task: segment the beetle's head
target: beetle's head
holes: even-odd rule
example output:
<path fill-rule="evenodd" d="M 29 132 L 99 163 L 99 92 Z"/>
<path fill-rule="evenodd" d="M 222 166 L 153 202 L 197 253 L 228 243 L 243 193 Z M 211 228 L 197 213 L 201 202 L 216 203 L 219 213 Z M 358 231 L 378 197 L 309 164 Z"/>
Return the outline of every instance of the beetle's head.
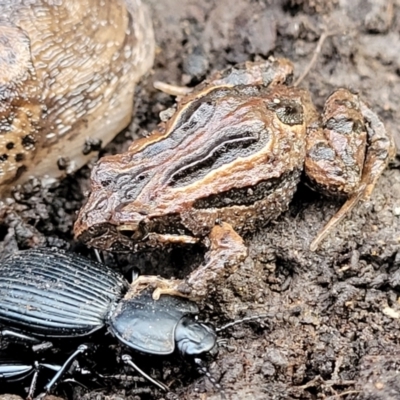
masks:
<path fill-rule="evenodd" d="M 191 356 L 198 356 L 207 353 L 214 353 L 217 349 L 217 336 L 214 328 L 210 325 L 195 321 L 195 320 L 189 317 L 183 317 L 177 325 L 175 333 L 175 338 L 176 344 L 181 354 Z"/>

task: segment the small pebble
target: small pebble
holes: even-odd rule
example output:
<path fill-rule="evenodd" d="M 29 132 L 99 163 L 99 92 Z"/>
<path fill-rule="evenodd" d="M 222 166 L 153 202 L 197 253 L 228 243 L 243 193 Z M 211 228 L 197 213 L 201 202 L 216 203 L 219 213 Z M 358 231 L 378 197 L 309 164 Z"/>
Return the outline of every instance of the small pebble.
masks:
<path fill-rule="evenodd" d="M 400 207 L 395 207 L 393 210 L 393 214 L 396 216 L 400 216 Z"/>

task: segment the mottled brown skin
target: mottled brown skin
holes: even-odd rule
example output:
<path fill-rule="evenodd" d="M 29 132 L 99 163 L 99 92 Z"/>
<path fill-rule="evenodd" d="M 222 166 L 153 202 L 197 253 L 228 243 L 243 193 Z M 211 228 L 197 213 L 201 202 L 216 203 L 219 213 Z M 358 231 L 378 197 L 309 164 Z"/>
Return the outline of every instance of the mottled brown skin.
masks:
<path fill-rule="evenodd" d="M 174 115 L 149 137 L 134 142 L 126 153 L 102 158 L 92 171 L 91 192 L 87 203 L 81 210 L 75 225 L 76 236 L 91 246 L 112 251 L 129 251 L 148 246 L 159 246 L 169 243 L 192 243 L 209 236 L 213 243 L 217 242 L 215 228 L 220 222 L 232 251 L 211 247 L 204 264 L 184 281 L 162 281 L 152 278 L 142 278 L 142 282 L 152 282 L 159 288 L 154 297 L 162 293 L 178 293 L 192 297 L 203 297 L 212 284 L 222 273 L 223 267 L 214 267 L 229 259 L 229 265 L 234 265 L 244 258 L 246 252 L 243 242 L 235 232 L 244 233 L 268 222 L 287 209 L 304 169 L 310 183 L 327 194 L 351 195 L 349 201 L 339 213 L 346 214 L 356 203 L 355 198 L 367 196 L 393 153 L 393 143 L 376 115 L 347 90 L 340 89 L 328 99 L 322 119 L 313 105 L 308 91 L 287 85 L 293 72 L 289 60 L 270 60 L 262 62 L 247 63 L 216 74 L 180 100 Z M 327 231 L 323 231 L 312 245 L 317 245 Z"/>
<path fill-rule="evenodd" d="M 154 39 L 151 21 L 146 7 L 138 0 L 64 0 L 53 2 L 42 0 L 12 0 L 0 3 L 0 197 L 6 195 L 15 184 L 23 182 L 31 176 L 59 177 L 72 172 L 86 163 L 93 155 L 84 150 L 87 139 L 105 145 L 128 124 L 132 113 L 134 87 L 139 78 L 151 67 L 154 56 Z"/>

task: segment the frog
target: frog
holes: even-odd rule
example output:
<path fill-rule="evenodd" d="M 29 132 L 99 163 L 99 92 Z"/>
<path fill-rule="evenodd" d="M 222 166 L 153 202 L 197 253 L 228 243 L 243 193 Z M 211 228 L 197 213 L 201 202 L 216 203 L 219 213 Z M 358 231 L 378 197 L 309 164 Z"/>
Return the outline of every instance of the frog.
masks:
<path fill-rule="evenodd" d="M 378 179 L 394 154 L 394 141 L 377 115 L 360 99 L 359 95 L 341 87 L 329 96 L 321 114 L 317 109 L 308 90 L 293 85 L 294 66 L 289 59 L 272 57 L 266 60 L 245 62 L 215 73 L 178 99 L 175 111 L 148 136 L 134 141 L 125 153 L 102 157 L 92 170 L 90 194 L 74 225 L 75 237 L 89 246 L 108 251 L 127 252 L 159 247 L 202 243 L 206 248 L 203 263 L 182 280 L 143 275 L 136 282 L 138 289 L 152 285 L 154 299 L 166 293 L 197 299 L 203 298 L 215 289 L 216 282 L 234 272 L 247 255 L 244 235 L 266 225 L 287 210 L 302 176 L 311 188 L 330 196 L 346 197 L 346 201 L 309 246 L 314 252 L 321 242 L 360 200 L 368 199 Z"/>

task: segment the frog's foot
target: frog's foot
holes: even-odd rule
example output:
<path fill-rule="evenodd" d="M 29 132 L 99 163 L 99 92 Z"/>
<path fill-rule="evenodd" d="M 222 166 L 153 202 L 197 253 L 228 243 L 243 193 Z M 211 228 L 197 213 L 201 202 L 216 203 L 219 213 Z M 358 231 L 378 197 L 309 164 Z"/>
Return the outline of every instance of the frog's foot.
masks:
<path fill-rule="evenodd" d="M 157 300 L 161 295 L 165 294 L 183 297 L 193 300 L 198 300 L 204 298 L 211 289 L 218 286 L 222 278 L 234 272 L 234 271 L 247 255 L 247 249 L 244 244 L 243 240 L 233 229 L 229 224 L 222 223 L 213 228 L 209 237 L 209 248 L 205 255 L 205 261 L 200 267 L 195 270 L 184 280 L 166 279 L 156 276 L 139 276 L 131 285 L 129 292 L 129 296 L 134 296 L 143 290 L 150 287 L 154 288 L 153 299 Z"/>
<path fill-rule="evenodd" d="M 157 247 L 157 245 L 176 244 L 195 244 L 199 242 L 198 238 L 186 235 L 163 234 L 153 233 L 149 233 L 144 239 L 153 247 Z"/>
<path fill-rule="evenodd" d="M 306 160 L 307 173 L 322 190 L 329 193 L 342 192 L 349 194 L 350 196 L 340 209 L 320 232 L 310 245 L 310 250 L 315 251 L 321 242 L 330 232 L 354 207 L 361 200 L 368 200 L 380 176 L 390 160 L 395 154 L 394 140 L 390 134 L 386 131 L 382 122 L 376 114 L 354 95 L 343 89 L 334 93 L 331 104 L 327 107 L 329 119 L 324 130 L 325 138 L 330 137 L 330 143 L 320 136 L 321 132 L 313 132 L 314 143 L 308 146 L 308 155 L 312 157 Z M 341 132 L 333 132 L 333 128 L 345 120 L 344 106 L 348 107 L 349 103 L 351 120 L 347 120 L 348 127 Z M 326 175 L 322 176 L 322 166 L 326 167 Z M 362 136 L 366 139 L 364 144 L 360 143 Z M 327 181 L 331 187 L 322 187 Z M 328 147 L 336 159 L 331 158 Z M 355 166 L 350 173 L 350 166 Z M 359 121 L 364 120 L 364 125 Z M 347 135 L 346 140 L 342 139 Z M 350 138 L 354 135 L 354 140 Z M 345 147 L 342 143 L 347 143 Z M 336 110 L 334 106 L 336 101 Z M 329 134 L 325 131 L 329 130 Z"/>
<path fill-rule="evenodd" d="M 191 290 L 186 285 L 184 280 L 166 279 L 158 276 L 148 275 L 142 275 L 137 278 L 130 286 L 129 295 L 134 297 L 144 290 L 148 288 L 154 289 L 152 296 L 154 300 L 158 300 L 161 295 L 165 294 L 182 297 L 189 298 L 195 300 L 191 295 Z"/>

